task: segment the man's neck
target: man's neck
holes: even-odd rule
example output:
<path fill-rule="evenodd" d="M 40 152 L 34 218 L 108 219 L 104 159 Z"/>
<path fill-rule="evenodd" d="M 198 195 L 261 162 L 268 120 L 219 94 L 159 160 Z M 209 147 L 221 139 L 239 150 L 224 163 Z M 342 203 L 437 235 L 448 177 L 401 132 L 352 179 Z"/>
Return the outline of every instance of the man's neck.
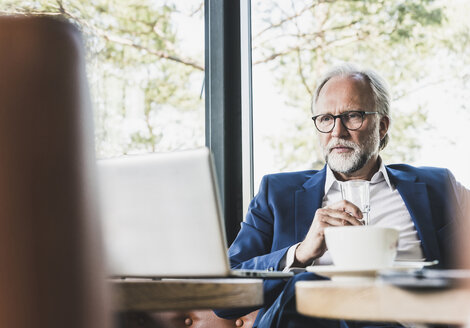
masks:
<path fill-rule="evenodd" d="M 374 174 L 379 170 L 380 166 L 380 162 L 378 154 L 370 158 L 368 162 L 360 169 L 350 174 L 346 174 L 333 171 L 334 174 L 337 180 L 341 181 L 356 180 L 365 180 L 370 181 Z"/>

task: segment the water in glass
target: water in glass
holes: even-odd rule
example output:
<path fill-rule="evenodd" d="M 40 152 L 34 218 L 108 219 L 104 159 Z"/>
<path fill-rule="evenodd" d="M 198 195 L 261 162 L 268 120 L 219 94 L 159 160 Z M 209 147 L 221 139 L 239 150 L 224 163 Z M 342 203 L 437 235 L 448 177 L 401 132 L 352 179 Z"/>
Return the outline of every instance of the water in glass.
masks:
<path fill-rule="evenodd" d="M 363 225 L 369 225 L 370 199 L 370 188 L 369 181 L 357 180 L 352 180 L 340 183 L 341 189 L 342 199 L 350 202 L 354 204 L 362 211 L 363 215 Z"/>

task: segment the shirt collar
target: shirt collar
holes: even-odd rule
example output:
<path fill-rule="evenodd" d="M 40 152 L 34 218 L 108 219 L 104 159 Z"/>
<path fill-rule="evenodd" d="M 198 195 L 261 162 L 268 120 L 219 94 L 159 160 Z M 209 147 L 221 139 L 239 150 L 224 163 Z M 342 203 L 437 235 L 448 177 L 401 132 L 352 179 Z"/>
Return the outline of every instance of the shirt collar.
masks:
<path fill-rule="evenodd" d="M 379 170 L 375 173 L 371 179 L 371 184 L 375 184 L 385 180 L 389 188 L 393 191 L 395 188 L 391 182 L 384 164 L 382 160 L 379 155 L 378 161 L 379 159 L 380 165 Z M 334 175 L 333 172 L 327 164 L 326 172 L 325 189 L 324 188 L 325 196 L 329 191 L 334 186 L 339 188 L 340 183 L 339 182 Z"/>
<path fill-rule="evenodd" d="M 339 184 L 337 180 L 329 166 L 327 164 L 326 170 L 325 189 L 324 191 L 325 195 L 328 194 L 329 190 L 331 189 L 333 185 L 338 185 L 339 187 Z"/>
<path fill-rule="evenodd" d="M 380 161 L 380 165 L 379 169 L 373 176 L 371 180 L 371 183 L 377 183 L 383 180 L 383 178 L 386 182 L 389 188 L 393 191 L 395 190 L 395 186 L 391 183 L 388 173 L 384 164 L 380 156 L 379 156 L 378 160 Z"/>

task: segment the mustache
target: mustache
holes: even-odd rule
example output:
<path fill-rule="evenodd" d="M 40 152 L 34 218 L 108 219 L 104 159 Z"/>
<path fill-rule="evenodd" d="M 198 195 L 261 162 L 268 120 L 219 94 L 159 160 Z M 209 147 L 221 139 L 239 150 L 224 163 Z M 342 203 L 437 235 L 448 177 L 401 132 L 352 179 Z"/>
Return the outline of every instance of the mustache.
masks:
<path fill-rule="evenodd" d="M 359 150 L 360 148 L 357 144 L 351 141 L 346 140 L 337 138 L 332 138 L 328 143 L 325 148 L 328 153 L 331 152 L 332 149 L 336 147 L 347 147 L 351 148 L 355 150 Z"/>

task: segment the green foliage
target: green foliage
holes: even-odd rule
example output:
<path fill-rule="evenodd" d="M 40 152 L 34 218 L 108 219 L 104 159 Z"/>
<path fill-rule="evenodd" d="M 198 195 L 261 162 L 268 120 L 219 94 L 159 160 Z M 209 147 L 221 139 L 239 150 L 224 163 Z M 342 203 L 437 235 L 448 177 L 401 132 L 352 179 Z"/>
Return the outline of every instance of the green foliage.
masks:
<path fill-rule="evenodd" d="M 465 10 L 456 10 L 443 0 L 369 0 L 313 1 L 301 0 L 279 1 L 252 0 L 252 13 L 255 17 L 253 32 L 253 64 L 258 67 L 264 65 L 272 72 L 277 88 L 286 100 L 282 107 L 290 113 L 283 116 L 289 132 L 280 136 L 276 127 L 268 134 L 269 142 L 276 155 L 276 166 L 283 171 L 307 164 L 316 168 L 322 165 L 322 156 L 317 146 L 314 127 L 310 119 L 310 103 L 318 79 L 325 70 L 340 62 L 354 62 L 377 69 L 391 83 L 394 100 L 409 98 L 422 86 L 435 84 L 453 78 L 444 74 L 432 80 L 429 68 L 435 55 L 448 59 L 439 67 L 460 76 L 461 89 L 469 89 L 470 73 L 463 68 L 468 67 L 470 55 L 470 33 Z M 176 15 L 203 19 L 202 0 L 189 1 L 115 0 L 2 0 L 0 12 L 61 15 L 75 24 L 83 31 L 88 52 L 89 78 L 96 111 L 96 143 L 99 156 L 112 155 L 137 151 L 152 151 L 167 150 L 197 144 L 204 134 L 203 101 L 199 95 L 203 77 L 203 51 L 183 47 L 184 41 L 176 23 Z M 382 156 L 389 161 L 413 161 L 421 148 L 415 131 L 430 130 L 424 105 L 418 104 L 411 108 L 403 108 L 402 102 L 396 102 L 392 109 L 393 122 L 390 142 Z M 169 144 L 165 128 L 171 124 L 178 126 L 176 142 Z M 463 104 L 462 112 L 468 114 L 468 106 Z M 461 102 L 467 104 L 469 100 L 467 95 Z"/>
<path fill-rule="evenodd" d="M 453 48 L 461 52 L 461 48 L 468 40 L 468 31 L 447 37 L 436 38 L 448 23 L 447 12 L 444 1 L 418 0 L 312 1 L 292 0 L 288 6 L 270 2 L 270 6 L 264 1 L 254 1 L 253 15 L 257 15 L 256 21 L 262 22 L 260 26 L 254 26 L 254 62 L 267 66 L 276 78 L 278 91 L 288 97 L 285 106 L 287 110 L 292 112 L 292 120 L 289 124 L 297 127 L 297 132 L 290 134 L 285 139 L 270 135 L 272 148 L 277 152 L 276 158 L 280 158 L 280 167 L 287 170 L 295 168 L 294 162 L 312 163 L 312 167 L 320 165 L 322 157 L 317 145 L 311 146 L 312 126 L 309 119 L 311 101 L 318 79 L 330 67 L 341 62 L 351 62 L 378 70 L 389 82 L 392 88 L 392 98 L 406 98 L 418 84 L 428 84 L 429 66 L 430 59 L 440 50 Z M 420 146 L 412 131 L 421 131 L 433 128 L 428 124 L 426 112 L 418 106 L 410 112 L 393 106 L 392 111 L 393 122 L 392 139 L 383 156 L 393 161 L 412 161 L 419 152 Z M 302 108 L 304 115 L 298 115 L 298 108 Z M 286 147 L 283 143 L 289 143 L 297 147 Z"/>
<path fill-rule="evenodd" d="M 149 151 L 167 150 L 173 146 L 159 144 L 163 138 L 160 126 L 172 124 L 180 114 L 186 111 L 194 111 L 203 108 L 203 101 L 199 96 L 199 91 L 191 87 L 195 83 L 202 85 L 204 60 L 202 50 L 189 53 L 181 48 L 181 40 L 178 33 L 174 15 L 181 14 L 181 9 L 176 7 L 177 1 L 161 1 L 157 3 L 150 0 L 96 0 L 92 1 L 70 0 L 44 0 L 34 1 L 6 0 L 0 7 L 0 11 L 10 13 L 20 13 L 60 15 L 77 25 L 82 30 L 87 48 L 89 80 L 96 111 L 96 143 L 99 156 L 115 155 L 141 149 Z M 132 121 L 129 112 L 135 111 L 136 107 L 142 107 L 134 128 L 130 128 L 128 122 Z M 174 109 L 174 117 L 162 119 L 160 113 L 163 107 Z M 143 101 L 138 103 L 127 95 L 132 92 L 143 94 Z M 200 5 L 200 0 L 193 4 Z"/>
<path fill-rule="evenodd" d="M 409 113 L 395 113 L 392 116 L 392 128 L 390 134 L 390 143 L 391 147 L 387 146 L 381 154 L 382 157 L 386 163 L 392 163 L 398 161 L 408 163 L 414 160 L 416 155 L 421 147 L 418 136 L 426 130 L 431 129 L 431 127 L 427 122 L 428 112 L 421 106 L 419 106 Z"/>

